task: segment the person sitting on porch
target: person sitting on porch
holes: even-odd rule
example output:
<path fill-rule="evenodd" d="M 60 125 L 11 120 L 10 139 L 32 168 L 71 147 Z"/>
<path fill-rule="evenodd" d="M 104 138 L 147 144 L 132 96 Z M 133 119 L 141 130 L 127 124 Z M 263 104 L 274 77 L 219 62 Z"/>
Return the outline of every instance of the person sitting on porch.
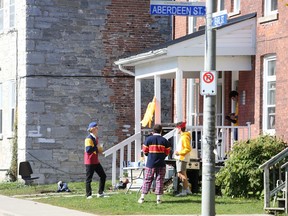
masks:
<path fill-rule="evenodd" d="M 231 100 L 236 102 L 235 111 L 234 113 L 230 113 L 230 114 L 226 116 L 226 120 L 231 121 L 229 122 L 233 123 L 233 126 L 237 126 L 239 125 L 238 120 L 238 92 L 234 90 L 229 93 L 229 97 Z M 234 139 L 235 141 L 238 140 L 238 132 L 237 128 L 234 128 Z"/>

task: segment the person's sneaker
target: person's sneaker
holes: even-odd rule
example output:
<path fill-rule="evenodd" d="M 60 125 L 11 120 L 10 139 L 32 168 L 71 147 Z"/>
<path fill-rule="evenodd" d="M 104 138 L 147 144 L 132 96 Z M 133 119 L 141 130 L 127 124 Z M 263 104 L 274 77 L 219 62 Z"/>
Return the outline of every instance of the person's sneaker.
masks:
<path fill-rule="evenodd" d="M 97 197 L 99 198 L 103 198 L 110 197 L 104 193 L 100 194 L 97 194 Z"/>
<path fill-rule="evenodd" d="M 144 198 L 139 198 L 138 203 L 141 204 L 144 202 Z"/>
<path fill-rule="evenodd" d="M 191 193 L 190 189 L 186 189 L 187 196 L 188 195 L 192 195 L 192 191 Z"/>
<path fill-rule="evenodd" d="M 89 196 L 85 199 L 92 199 L 92 196 Z"/>
<path fill-rule="evenodd" d="M 162 201 L 161 200 L 157 200 L 156 202 L 157 204 L 161 204 Z"/>
<path fill-rule="evenodd" d="M 183 191 L 180 193 L 176 195 L 176 197 L 187 196 L 187 194 L 186 190 L 184 191 Z"/>

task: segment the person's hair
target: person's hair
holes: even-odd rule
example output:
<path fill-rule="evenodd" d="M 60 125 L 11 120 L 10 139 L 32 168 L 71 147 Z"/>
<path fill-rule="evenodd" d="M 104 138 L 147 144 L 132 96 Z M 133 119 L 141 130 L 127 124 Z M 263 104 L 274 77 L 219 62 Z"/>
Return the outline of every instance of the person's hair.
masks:
<path fill-rule="evenodd" d="M 229 95 L 230 100 L 233 96 L 234 97 L 238 96 L 238 92 L 234 90 L 230 92 Z"/>
<path fill-rule="evenodd" d="M 185 132 L 186 128 L 186 122 L 178 122 L 177 124 L 176 122 L 176 127 L 181 129 L 182 132 Z"/>
<path fill-rule="evenodd" d="M 155 133 L 159 133 L 159 135 L 162 131 L 162 126 L 160 124 L 156 124 L 155 126 L 154 124 L 153 132 Z"/>

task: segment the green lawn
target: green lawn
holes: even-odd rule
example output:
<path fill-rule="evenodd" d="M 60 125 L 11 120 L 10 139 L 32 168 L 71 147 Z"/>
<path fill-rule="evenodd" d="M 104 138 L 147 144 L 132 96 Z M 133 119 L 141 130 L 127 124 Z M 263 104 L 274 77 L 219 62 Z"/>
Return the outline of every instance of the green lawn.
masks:
<path fill-rule="evenodd" d="M 70 193 L 54 193 L 57 189 L 57 184 L 49 185 L 26 186 L 19 183 L 0 183 L 0 194 L 25 199 L 32 199 L 38 202 L 46 203 L 86 212 L 104 215 L 108 214 L 121 215 L 125 215 L 129 214 L 136 215 L 143 214 L 148 215 L 152 214 L 156 215 L 159 214 L 174 215 L 185 214 L 189 215 L 196 214 L 201 214 L 201 194 L 197 194 L 185 197 L 176 197 L 169 193 L 166 193 L 163 197 L 163 203 L 159 205 L 156 204 L 156 196 L 152 193 L 146 196 L 144 204 L 138 204 L 137 201 L 140 195 L 139 193 L 133 192 L 126 194 L 124 190 L 107 192 L 111 196 L 106 198 L 95 198 L 87 200 L 85 196 L 85 185 L 83 182 L 79 183 L 69 183 L 68 185 L 72 192 Z M 216 197 L 215 203 L 216 209 L 216 214 L 264 214 L 263 205 L 263 200 L 230 198 L 226 197 Z M 95 194 L 99 185 L 94 181 L 92 184 Z M 109 187 L 109 182 L 106 186 Z"/>

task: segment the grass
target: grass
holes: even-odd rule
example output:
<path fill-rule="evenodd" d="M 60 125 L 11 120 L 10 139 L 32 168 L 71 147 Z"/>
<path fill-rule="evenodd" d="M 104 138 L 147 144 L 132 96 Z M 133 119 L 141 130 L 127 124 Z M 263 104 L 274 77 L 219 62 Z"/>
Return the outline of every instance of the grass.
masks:
<path fill-rule="evenodd" d="M 146 195 L 144 204 L 138 204 L 137 201 L 140 195 L 138 192 L 130 192 L 125 195 L 125 190 L 113 191 L 108 198 L 95 198 L 87 200 L 85 196 L 85 184 L 82 182 L 78 183 L 75 182 L 67 184 L 72 193 L 56 193 L 57 188 L 57 184 L 28 186 L 20 183 L 0 183 L 0 194 L 25 199 L 32 199 L 36 201 L 53 205 L 101 215 L 144 215 L 157 215 L 161 214 L 172 215 L 184 215 L 201 214 L 201 194 L 197 194 L 185 197 L 176 197 L 169 193 L 166 193 L 163 197 L 163 202 L 160 206 L 156 204 L 156 197 L 153 193 Z M 223 197 L 216 197 L 215 202 L 216 214 L 264 214 L 263 205 L 263 200 L 246 199 Z M 95 194 L 98 188 L 98 184 L 96 182 L 92 182 L 92 187 Z M 108 181 L 107 187 L 111 186 Z"/>

